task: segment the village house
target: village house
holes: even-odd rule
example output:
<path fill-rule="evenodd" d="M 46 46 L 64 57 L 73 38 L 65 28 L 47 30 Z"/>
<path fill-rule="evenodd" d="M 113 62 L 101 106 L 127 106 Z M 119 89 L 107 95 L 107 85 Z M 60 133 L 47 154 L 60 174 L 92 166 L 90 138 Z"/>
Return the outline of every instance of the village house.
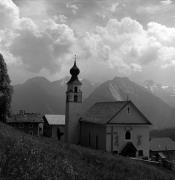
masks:
<path fill-rule="evenodd" d="M 138 157 L 149 157 L 149 128 L 151 124 L 148 120 L 138 108 L 130 101 L 103 102 L 98 102 L 91 107 L 87 112 L 82 115 L 81 113 L 82 102 L 82 98 L 81 83 L 78 78 L 80 71 L 77 66 L 75 61 L 73 66 L 70 70 L 71 77 L 67 84 L 66 99 L 65 126 L 65 142 L 77 144 L 80 143 L 81 145 L 97 149 L 101 149 L 105 151 L 112 152 L 123 155 L 127 156 Z"/>
<path fill-rule="evenodd" d="M 35 113 L 27 113 L 23 110 L 20 110 L 19 113 L 15 114 L 11 117 L 7 119 L 6 123 L 26 133 L 36 136 L 42 136 L 43 134 L 43 122 L 42 115 Z"/>
<path fill-rule="evenodd" d="M 44 136 L 49 137 L 60 140 L 60 141 L 64 141 L 64 137 L 65 125 L 65 115 L 64 115 L 47 114 L 43 116 L 44 123 L 44 127 L 43 134 Z"/>
<path fill-rule="evenodd" d="M 152 159 L 157 160 L 166 159 L 171 160 L 175 160 L 175 143 L 171 138 L 167 137 L 161 137 L 157 138 L 152 138 L 150 142 L 150 155 Z"/>

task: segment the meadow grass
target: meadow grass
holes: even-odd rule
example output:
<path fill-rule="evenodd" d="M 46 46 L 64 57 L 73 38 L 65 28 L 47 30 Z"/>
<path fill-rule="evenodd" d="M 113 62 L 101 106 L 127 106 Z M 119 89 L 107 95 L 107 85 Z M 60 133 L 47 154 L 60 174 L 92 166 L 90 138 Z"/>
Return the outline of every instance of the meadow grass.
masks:
<path fill-rule="evenodd" d="M 168 171 L 160 169 L 156 167 L 131 160 L 131 159 L 119 156 L 113 156 L 112 154 L 101 151 L 97 151 L 75 145 L 71 145 L 55 141 L 49 138 L 40 137 L 34 137 L 21 132 L 0 122 L 0 179 L 4 180 L 8 179 L 9 180 L 57 180 L 67 179 L 65 180 L 100 180 L 104 179 L 108 180 L 112 179 L 113 180 L 171 180 L 175 179 L 175 177 Z"/>

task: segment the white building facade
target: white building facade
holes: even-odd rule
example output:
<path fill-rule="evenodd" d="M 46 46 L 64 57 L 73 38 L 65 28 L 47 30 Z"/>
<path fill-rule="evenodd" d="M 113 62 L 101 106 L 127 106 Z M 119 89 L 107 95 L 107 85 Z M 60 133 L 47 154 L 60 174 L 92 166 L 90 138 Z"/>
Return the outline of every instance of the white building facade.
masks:
<path fill-rule="evenodd" d="M 96 104 L 90 108 L 88 112 L 84 114 L 80 121 L 80 140 L 81 144 L 85 146 L 103 150 L 126 156 L 137 157 L 149 157 L 149 128 L 151 124 L 141 112 L 137 108 L 131 101 L 119 101 L 117 102 L 101 102 Z"/>

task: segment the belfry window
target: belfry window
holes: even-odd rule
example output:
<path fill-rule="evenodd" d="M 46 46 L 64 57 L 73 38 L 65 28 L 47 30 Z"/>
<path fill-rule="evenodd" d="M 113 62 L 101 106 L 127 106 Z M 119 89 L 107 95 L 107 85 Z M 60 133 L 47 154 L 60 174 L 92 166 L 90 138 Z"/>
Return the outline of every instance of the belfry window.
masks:
<path fill-rule="evenodd" d="M 78 102 L 78 96 L 76 95 L 74 95 L 74 102 Z"/>
<path fill-rule="evenodd" d="M 128 140 L 132 139 L 131 138 L 131 134 L 130 131 L 126 131 L 125 135 L 125 139 Z"/>
<path fill-rule="evenodd" d="M 74 92 L 77 93 L 78 92 L 78 88 L 76 87 L 74 87 Z"/>

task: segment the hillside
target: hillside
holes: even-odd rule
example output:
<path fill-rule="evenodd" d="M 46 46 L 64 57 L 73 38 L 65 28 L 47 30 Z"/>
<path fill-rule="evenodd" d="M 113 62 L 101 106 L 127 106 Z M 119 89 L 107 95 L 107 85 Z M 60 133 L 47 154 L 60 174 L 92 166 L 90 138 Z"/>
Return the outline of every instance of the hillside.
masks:
<path fill-rule="evenodd" d="M 66 84 L 67 78 L 52 82 L 43 77 L 36 77 L 26 81 L 25 83 L 14 86 L 14 91 L 12 99 L 12 111 L 15 112 L 21 109 L 23 109 L 27 111 L 28 112 L 51 113 L 55 113 L 64 114 L 65 112 L 65 100 Z M 82 80 L 83 86 L 82 88 L 83 92 L 84 98 L 87 98 L 92 91 L 93 91 L 96 86 L 91 84 L 88 80 L 84 79 Z"/>
<path fill-rule="evenodd" d="M 143 164 L 140 162 L 136 162 L 127 158 L 115 156 L 115 157 L 110 154 L 99 151 L 92 150 L 80 147 L 80 146 L 64 144 L 59 143 L 47 138 L 42 138 L 32 137 L 29 135 L 20 132 L 4 124 L 0 123 L 0 139 L 1 137 L 0 146 L 0 170 L 0 179 L 5 180 L 15 179 L 22 180 L 32 180 L 36 179 L 40 180 L 59 179 L 77 179 L 75 180 L 82 179 L 86 180 L 100 179 L 104 179 L 141 180 L 153 180 L 157 179 L 162 180 L 173 180 L 174 178 L 171 172 L 167 171 L 163 171 L 157 168 L 150 165 Z"/>
<path fill-rule="evenodd" d="M 146 116 L 153 124 L 155 129 L 156 128 L 175 127 L 175 123 L 174 119 L 175 113 L 174 109 L 167 104 L 162 100 L 154 95 L 145 88 L 131 81 L 127 78 L 119 77 L 117 77 L 112 80 L 106 82 L 102 84 L 94 90 L 92 94 L 85 100 L 83 107 L 83 111 L 85 111 L 96 102 L 103 101 L 109 101 L 126 100 L 128 99 L 133 101 L 136 105 Z"/>

